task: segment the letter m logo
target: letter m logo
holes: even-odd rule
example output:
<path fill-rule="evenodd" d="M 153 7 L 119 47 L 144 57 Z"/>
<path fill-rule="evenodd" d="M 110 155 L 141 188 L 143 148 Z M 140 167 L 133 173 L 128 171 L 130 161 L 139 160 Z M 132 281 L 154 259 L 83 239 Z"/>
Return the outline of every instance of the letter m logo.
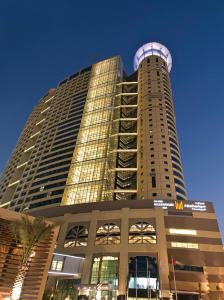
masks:
<path fill-rule="evenodd" d="M 178 210 L 183 210 L 184 208 L 184 206 L 183 201 L 175 201 L 175 208 Z"/>

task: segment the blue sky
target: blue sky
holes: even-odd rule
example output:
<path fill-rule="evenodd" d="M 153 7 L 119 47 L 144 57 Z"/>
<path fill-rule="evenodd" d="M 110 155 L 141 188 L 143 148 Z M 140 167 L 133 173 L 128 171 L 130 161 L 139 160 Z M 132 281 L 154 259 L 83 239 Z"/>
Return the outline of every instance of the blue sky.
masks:
<path fill-rule="evenodd" d="M 224 210 L 223 172 L 224 168 L 224 63 L 223 55 L 224 51 L 224 2 L 208 0 L 171 0 L 144 0 L 132 1 L 123 0 L 104 1 L 100 0 L 90 1 L 61 0 L 27 1 L 8 0 L 0 2 L 0 99 L 1 103 L 0 118 L 0 170 L 2 170 L 18 138 L 26 119 L 34 106 L 43 94 L 50 88 L 56 86 L 58 82 L 68 75 L 99 60 L 118 54 L 122 56 L 127 72 L 132 72 L 132 62 L 135 51 L 144 43 L 151 41 L 158 41 L 167 46 L 173 56 L 173 67 L 171 71 L 171 75 L 180 144 L 189 199 L 206 200 L 214 201 L 219 218 L 219 223 L 224 234 L 223 214 Z"/>

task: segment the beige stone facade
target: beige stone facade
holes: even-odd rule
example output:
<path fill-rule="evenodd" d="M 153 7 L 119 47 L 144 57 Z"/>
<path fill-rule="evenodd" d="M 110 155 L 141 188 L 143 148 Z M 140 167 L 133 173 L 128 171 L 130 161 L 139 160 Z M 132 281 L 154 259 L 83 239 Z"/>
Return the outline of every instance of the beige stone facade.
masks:
<path fill-rule="evenodd" d="M 163 59 L 157 56 L 151 56 L 144 59 L 139 66 L 138 73 L 138 114 L 139 118 L 138 127 L 138 148 L 141 153 L 138 158 L 138 168 L 139 172 L 138 181 L 138 198 L 147 199 L 187 199 L 183 175 L 181 159 L 176 127 L 175 115 L 168 67 Z"/>
<path fill-rule="evenodd" d="M 214 211 L 211 203 L 190 201 L 181 203 L 193 205 L 189 208 L 184 206 L 182 210 L 171 201 L 163 201 L 163 209 L 157 206 L 159 202 L 139 201 L 122 201 L 106 203 L 84 204 L 77 206 L 63 207 L 50 210 L 42 210 L 33 214 L 40 214 L 62 225 L 61 226 L 56 252 L 84 257 L 83 266 L 80 278 L 80 285 L 89 286 L 92 282 L 93 262 L 95 257 L 110 256 L 118 257 L 118 284 L 116 290 L 117 295 L 127 295 L 127 283 L 131 257 L 155 257 L 160 289 L 163 297 L 170 297 L 170 290 L 174 293 L 175 289 L 173 277 L 173 267 L 171 262 L 172 256 L 177 262 L 175 273 L 177 288 L 180 299 L 185 299 L 186 295 L 194 295 L 203 299 L 218 299 L 218 296 L 224 296 L 223 274 L 224 266 L 224 255 L 222 243 Z M 155 241 L 138 239 L 133 243 L 131 232 L 131 225 L 142 223 L 152 225 L 155 230 Z M 66 237 L 71 228 L 80 225 L 85 226 L 88 232 L 85 246 L 79 245 L 66 244 Z M 101 237 L 103 244 L 99 243 L 98 231 L 104 224 L 116 224 L 119 229 L 119 239 L 106 240 Z M 145 238 L 147 238 L 147 231 L 145 234 Z"/>

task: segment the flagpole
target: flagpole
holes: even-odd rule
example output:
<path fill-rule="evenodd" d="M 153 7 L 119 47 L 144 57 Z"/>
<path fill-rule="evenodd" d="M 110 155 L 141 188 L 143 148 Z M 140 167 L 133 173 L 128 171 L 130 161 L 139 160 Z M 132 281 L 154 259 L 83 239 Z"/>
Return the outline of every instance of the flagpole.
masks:
<path fill-rule="evenodd" d="M 136 300 L 137 300 L 138 296 L 137 283 L 137 274 L 138 276 L 137 271 L 137 255 L 135 260 L 136 262 Z"/>
<path fill-rule="evenodd" d="M 149 278 L 149 270 L 148 257 L 146 257 L 147 267 L 146 265 L 147 277 L 147 290 L 148 300 L 149 300 L 149 283 L 150 285 Z"/>
<path fill-rule="evenodd" d="M 128 300 L 129 296 L 129 284 L 130 270 L 130 259 L 129 257 L 127 269 L 127 274 L 126 279 L 127 277 L 126 290 L 126 300 Z"/>
<path fill-rule="evenodd" d="M 162 278 L 161 273 L 162 275 L 161 268 L 161 263 L 159 257 L 158 258 L 159 267 L 158 265 L 159 269 L 159 279 L 160 287 L 161 295 L 161 299 L 163 299 L 163 291 L 162 282 Z"/>
<path fill-rule="evenodd" d="M 176 300 L 178 300 L 177 295 L 177 288 L 176 281 L 175 272 L 174 263 L 173 256 L 171 256 L 173 269 L 173 274 L 174 284 L 175 292 Z"/>

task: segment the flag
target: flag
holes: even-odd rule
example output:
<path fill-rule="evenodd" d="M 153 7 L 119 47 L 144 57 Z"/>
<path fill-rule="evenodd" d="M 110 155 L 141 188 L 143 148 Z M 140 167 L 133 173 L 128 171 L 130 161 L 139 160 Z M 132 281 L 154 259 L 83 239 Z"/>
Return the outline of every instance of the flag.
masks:
<path fill-rule="evenodd" d="M 175 260 L 172 256 L 171 258 L 171 262 L 174 267 L 176 264 L 176 258 Z"/>
<path fill-rule="evenodd" d="M 172 257 L 171 258 L 171 264 L 174 266 L 179 265 L 183 265 L 185 264 L 181 262 Z"/>
<path fill-rule="evenodd" d="M 176 266 L 178 261 L 177 260 L 172 257 L 174 256 L 171 256 L 171 261 L 173 270 L 173 274 L 174 286 L 176 299 L 175 297 L 176 300 L 178 299 L 177 290 L 176 278 L 175 273 L 175 266 Z"/>

